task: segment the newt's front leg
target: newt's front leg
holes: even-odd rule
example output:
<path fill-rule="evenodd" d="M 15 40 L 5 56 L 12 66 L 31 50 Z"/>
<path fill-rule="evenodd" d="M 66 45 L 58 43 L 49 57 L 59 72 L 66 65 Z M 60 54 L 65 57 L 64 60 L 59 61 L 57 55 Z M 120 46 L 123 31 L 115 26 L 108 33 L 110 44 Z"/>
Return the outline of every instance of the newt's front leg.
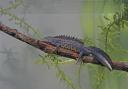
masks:
<path fill-rule="evenodd" d="M 77 59 L 76 64 L 82 64 L 83 63 L 82 58 L 82 57 L 84 53 L 85 52 L 81 51 L 78 58 Z"/>

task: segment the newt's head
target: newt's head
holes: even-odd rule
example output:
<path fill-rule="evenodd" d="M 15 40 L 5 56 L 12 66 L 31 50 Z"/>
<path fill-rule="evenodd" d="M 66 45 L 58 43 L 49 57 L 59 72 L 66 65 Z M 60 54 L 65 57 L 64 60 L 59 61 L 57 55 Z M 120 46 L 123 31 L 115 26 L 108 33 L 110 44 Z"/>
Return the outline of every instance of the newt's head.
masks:
<path fill-rule="evenodd" d="M 91 55 L 95 57 L 95 59 L 103 65 L 107 67 L 111 72 L 112 69 L 112 63 L 111 59 L 108 55 L 108 54 L 104 52 L 104 51 L 99 48 L 93 47 L 89 47 L 89 48 L 91 51 Z"/>

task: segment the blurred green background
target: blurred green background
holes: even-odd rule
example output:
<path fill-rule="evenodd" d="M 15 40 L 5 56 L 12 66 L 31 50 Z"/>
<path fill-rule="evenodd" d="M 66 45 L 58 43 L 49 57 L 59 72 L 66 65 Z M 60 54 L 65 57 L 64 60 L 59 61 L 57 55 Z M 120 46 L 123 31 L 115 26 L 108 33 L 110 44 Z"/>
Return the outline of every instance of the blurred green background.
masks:
<path fill-rule="evenodd" d="M 85 35 L 85 41 L 87 36 L 88 37 L 95 43 L 92 44 L 103 49 L 111 56 L 112 60 L 125 61 L 127 62 L 128 58 L 128 40 L 127 42 L 128 36 L 128 24 L 127 26 L 128 20 L 127 16 L 128 14 L 128 1 L 126 0 L 83 0 L 85 1 L 81 9 L 81 16 L 80 20 L 81 24 L 81 27 Z M 93 70 L 89 68 L 91 70 L 90 72 L 91 78 L 92 85 L 92 89 L 127 89 L 128 78 L 127 77 L 127 73 L 125 73 L 118 71 L 109 72 L 99 67 L 97 68 Z M 89 45 L 91 45 L 90 43 Z M 95 70 L 95 72 L 93 71 Z"/>

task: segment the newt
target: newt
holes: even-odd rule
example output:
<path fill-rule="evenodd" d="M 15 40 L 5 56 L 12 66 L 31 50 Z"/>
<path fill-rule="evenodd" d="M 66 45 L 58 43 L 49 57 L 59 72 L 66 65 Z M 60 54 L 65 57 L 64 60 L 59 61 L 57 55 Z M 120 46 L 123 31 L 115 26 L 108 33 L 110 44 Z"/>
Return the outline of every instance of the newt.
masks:
<path fill-rule="evenodd" d="M 75 63 L 82 63 L 82 57 L 85 56 L 94 56 L 98 62 L 99 62 L 103 65 L 105 66 L 110 70 L 112 70 L 112 63 L 110 58 L 104 51 L 99 48 L 93 47 L 92 46 L 88 47 L 83 44 L 85 43 L 81 41 L 81 40 L 74 37 L 62 35 L 58 36 L 51 36 L 45 37 L 42 41 L 55 46 L 56 48 L 56 50 L 61 47 L 62 48 L 74 51 L 79 53 L 79 57 L 77 58 L 77 62 Z"/>

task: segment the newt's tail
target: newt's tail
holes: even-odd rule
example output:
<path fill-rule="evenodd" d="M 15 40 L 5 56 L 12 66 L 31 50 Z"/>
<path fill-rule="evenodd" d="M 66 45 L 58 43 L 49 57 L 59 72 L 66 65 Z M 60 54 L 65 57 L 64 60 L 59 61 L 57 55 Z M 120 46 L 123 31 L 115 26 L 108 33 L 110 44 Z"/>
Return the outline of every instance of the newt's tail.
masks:
<path fill-rule="evenodd" d="M 104 52 L 104 51 L 99 48 L 95 47 L 89 47 L 91 50 L 92 55 L 96 58 L 97 61 L 101 63 L 101 64 L 105 66 L 111 71 L 112 69 L 112 63 L 111 59 L 108 55 L 108 54 Z"/>

